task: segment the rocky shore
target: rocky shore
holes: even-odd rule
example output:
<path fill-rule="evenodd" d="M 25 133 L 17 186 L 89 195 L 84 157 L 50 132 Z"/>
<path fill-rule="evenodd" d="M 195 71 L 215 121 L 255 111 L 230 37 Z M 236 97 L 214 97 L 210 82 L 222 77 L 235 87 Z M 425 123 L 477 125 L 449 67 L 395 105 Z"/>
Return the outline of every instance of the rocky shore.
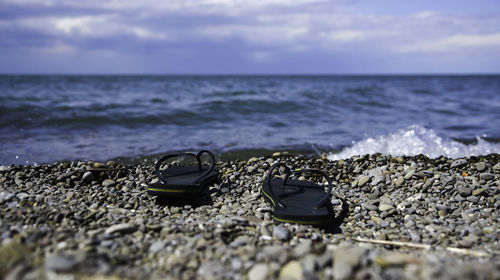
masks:
<path fill-rule="evenodd" d="M 156 180 L 152 166 L 88 162 L 68 162 L 37 166 L 0 166 L 0 279 L 194 279 L 382 279 L 500 279 L 500 154 L 459 159 L 416 157 L 392 157 L 378 154 L 358 156 L 338 161 L 276 153 L 270 157 L 252 158 L 245 161 L 219 162 L 218 166 L 222 173 L 222 184 L 213 186 L 203 197 L 189 201 L 158 201 L 145 192 L 147 185 Z M 337 217 L 330 225 L 322 227 L 275 223 L 272 219 L 272 209 L 260 193 L 261 184 L 270 166 L 278 160 L 293 168 L 317 168 L 329 173 L 335 184 L 332 200 Z"/>

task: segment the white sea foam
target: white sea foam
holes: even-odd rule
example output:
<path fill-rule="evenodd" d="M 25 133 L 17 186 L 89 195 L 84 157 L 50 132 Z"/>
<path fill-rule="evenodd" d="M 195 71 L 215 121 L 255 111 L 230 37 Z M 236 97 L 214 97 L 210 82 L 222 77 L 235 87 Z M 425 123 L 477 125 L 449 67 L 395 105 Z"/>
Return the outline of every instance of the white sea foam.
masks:
<path fill-rule="evenodd" d="M 431 158 L 435 158 L 443 155 L 448 157 L 455 158 L 494 153 L 500 153 L 500 143 L 490 143 L 477 136 L 477 144 L 466 145 L 452 140 L 446 140 L 440 137 L 431 129 L 427 129 L 418 125 L 413 125 L 409 127 L 387 135 L 371 138 L 371 137 L 358 142 L 353 142 L 353 145 L 344 149 L 338 153 L 332 153 L 327 157 L 332 160 L 344 159 L 356 155 L 379 153 L 397 156 L 398 155 L 414 155 L 423 154 Z"/>

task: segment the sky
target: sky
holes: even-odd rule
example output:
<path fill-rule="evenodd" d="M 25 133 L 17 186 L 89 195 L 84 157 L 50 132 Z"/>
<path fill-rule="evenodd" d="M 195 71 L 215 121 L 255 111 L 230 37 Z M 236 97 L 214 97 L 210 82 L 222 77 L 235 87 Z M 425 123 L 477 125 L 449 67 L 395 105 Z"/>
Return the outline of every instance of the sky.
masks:
<path fill-rule="evenodd" d="M 381 74 L 500 73 L 500 0 L 329 0 L 103 0 L 0 0 L 0 73 L 53 74 Z"/>

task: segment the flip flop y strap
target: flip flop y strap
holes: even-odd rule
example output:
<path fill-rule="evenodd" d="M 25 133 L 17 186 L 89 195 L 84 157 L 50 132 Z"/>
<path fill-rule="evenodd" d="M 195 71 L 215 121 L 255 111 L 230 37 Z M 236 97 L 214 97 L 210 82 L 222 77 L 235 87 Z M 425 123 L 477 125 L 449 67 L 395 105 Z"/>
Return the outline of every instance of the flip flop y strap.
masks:
<path fill-rule="evenodd" d="M 210 165 L 209 169 L 202 174 L 196 178 L 194 179 L 193 183 L 197 183 L 209 174 L 209 173 L 213 171 L 215 163 L 215 159 L 214 154 L 207 150 L 202 150 L 196 154 L 190 153 L 169 154 L 164 156 L 158 160 L 155 166 L 155 172 L 157 176 L 164 184 L 168 184 L 167 180 L 160 170 L 162 163 L 169 159 L 176 157 L 188 156 L 195 157 L 197 160 L 198 166 L 198 170 L 201 171 L 202 169 L 201 156 L 203 153 L 207 153 L 210 157 Z"/>
<path fill-rule="evenodd" d="M 330 177 L 326 175 L 323 171 L 315 169 L 308 169 L 296 170 L 292 171 L 284 164 L 278 162 L 271 167 L 268 174 L 268 179 L 267 177 L 269 188 L 270 194 L 274 197 L 281 207 L 285 208 L 287 207 L 283 200 L 281 199 L 273 193 L 271 180 L 272 178 L 273 172 L 276 168 L 281 167 L 285 167 L 285 177 L 282 183 L 282 186 L 289 185 L 293 186 L 293 184 L 287 184 L 288 179 L 291 175 L 303 173 L 315 173 L 319 174 L 326 179 L 329 185 L 328 189 L 324 196 L 319 199 L 313 207 L 318 208 L 324 205 L 327 201 L 331 194 L 333 185 L 332 184 Z"/>

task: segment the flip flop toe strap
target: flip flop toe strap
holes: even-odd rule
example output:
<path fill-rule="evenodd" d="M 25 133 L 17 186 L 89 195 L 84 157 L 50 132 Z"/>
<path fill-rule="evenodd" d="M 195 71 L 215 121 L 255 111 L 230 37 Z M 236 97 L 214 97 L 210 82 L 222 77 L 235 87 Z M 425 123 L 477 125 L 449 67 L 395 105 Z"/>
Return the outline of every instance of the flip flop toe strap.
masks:
<path fill-rule="evenodd" d="M 158 178 L 165 184 L 167 184 L 167 180 L 160 170 L 162 163 L 169 159 L 176 157 L 189 156 L 197 158 L 198 167 L 198 171 L 201 171 L 202 169 L 201 155 L 205 153 L 210 156 L 210 164 L 209 168 L 198 177 L 194 179 L 193 183 L 196 184 L 198 183 L 214 170 L 215 162 L 215 158 L 212 152 L 206 150 L 202 150 L 196 154 L 190 153 L 169 154 L 164 156 L 158 160 L 155 166 L 155 172 Z"/>

